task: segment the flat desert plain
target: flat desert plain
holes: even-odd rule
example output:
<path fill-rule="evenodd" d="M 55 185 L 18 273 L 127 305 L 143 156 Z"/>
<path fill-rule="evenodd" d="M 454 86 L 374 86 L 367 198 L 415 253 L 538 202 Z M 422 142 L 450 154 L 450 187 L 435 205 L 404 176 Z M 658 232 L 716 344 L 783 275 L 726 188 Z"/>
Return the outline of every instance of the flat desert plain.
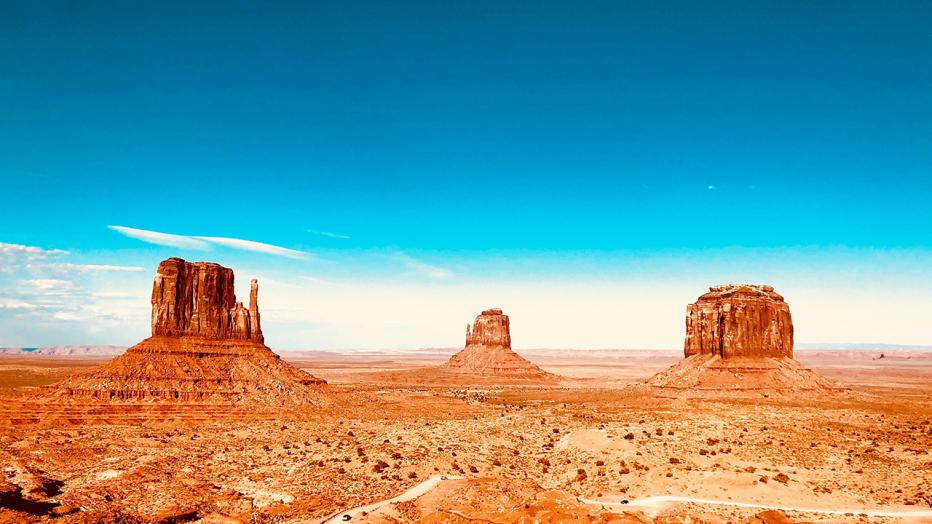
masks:
<path fill-rule="evenodd" d="M 531 350 L 518 352 L 563 380 L 547 386 L 415 385 L 391 382 L 392 372 L 424 369 L 445 362 L 454 350 L 425 350 L 406 352 L 333 353 L 311 352 L 282 353 L 283 359 L 327 381 L 332 404 L 316 408 L 270 410 L 255 406 L 159 402 L 92 402 L 50 398 L 42 392 L 68 375 L 107 362 L 112 356 L 53 356 L 3 355 L 0 361 L 0 522 L 497 522 L 932 522 L 932 353 L 797 350 L 798 361 L 848 389 L 815 397 L 804 393 L 692 399 L 668 398 L 635 384 L 683 359 L 680 351 L 597 350 Z"/>

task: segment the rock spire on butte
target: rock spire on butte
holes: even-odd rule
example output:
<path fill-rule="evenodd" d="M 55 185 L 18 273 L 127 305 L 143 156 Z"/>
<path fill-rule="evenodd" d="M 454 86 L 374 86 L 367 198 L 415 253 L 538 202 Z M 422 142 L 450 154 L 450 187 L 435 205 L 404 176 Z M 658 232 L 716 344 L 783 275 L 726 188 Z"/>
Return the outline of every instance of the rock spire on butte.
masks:
<path fill-rule="evenodd" d="M 160 263 L 154 280 L 152 296 L 152 336 L 135 345 L 109 363 L 84 374 L 76 375 L 53 387 L 54 394 L 108 400 L 218 401 L 241 403 L 324 403 L 323 381 L 285 363 L 264 344 L 258 305 L 258 282 L 252 279 L 248 309 L 235 299 L 233 270 L 214 263 L 185 261 L 178 258 L 170 258 Z"/>
<path fill-rule="evenodd" d="M 483 382 L 492 381 L 554 381 L 558 377 L 542 370 L 537 366 L 514 352 L 511 348 L 510 321 L 508 316 L 503 313 L 501 309 L 487 309 L 477 316 L 471 328 L 467 324 L 465 347 L 437 369 L 442 373 L 473 376 Z"/>
<path fill-rule="evenodd" d="M 257 303 L 258 283 L 254 278 L 251 282 L 249 309 L 235 300 L 233 270 L 216 264 L 203 262 L 190 263 L 178 258 L 170 258 L 159 265 L 153 284 L 152 301 L 152 335 L 168 337 L 201 337 L 209 339 L 231 339 L 248 340 L 264 344 Z"/>
<path fill-rule="evenodd" d="M 647 384 L 678 396 L 700 396 L 723 392 L 754 394 L 784 394 L 809 391 L 838 390 L 838 385 L 802 366 L 793 358 L 793 326 L 789 306 L 771 285 L 733 284 L 712 287 L 694 303 L 687 306 L 686 331 L 683 361 L 649 379 Z"/>

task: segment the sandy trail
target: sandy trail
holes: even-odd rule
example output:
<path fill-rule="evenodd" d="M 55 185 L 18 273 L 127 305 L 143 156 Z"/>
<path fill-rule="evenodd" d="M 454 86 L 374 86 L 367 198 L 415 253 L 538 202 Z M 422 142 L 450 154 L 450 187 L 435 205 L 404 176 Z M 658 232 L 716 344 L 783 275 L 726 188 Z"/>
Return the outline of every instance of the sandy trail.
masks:
<path fill-rule="evenodd" d="M 413 500 L 427 493 L 436 487 L 442 482 L 450 480 L 459 480 L 465 477 L 436 475 L 393 498 L 354 508 L 338 512 L 332 515 L 323 521 L 324 524 L 333 524 L 351 521 L 353 517 L 363 512 L 370 513 L 377 510 L 387 504 Z"/>
<path fill-rule="evenodd" d="M 577 499 L 585 504 L 602 506 L 606 508 L 615 508 L 638 509 L 656 513 L 673 503 L 687 503 L 730 506 L 735 507 L 766 510 L 776 510 L 835 515 L 866 515 L 872 517 L 916 518 L 932 518 L 932 509 L 924 510 L 898 510 L 855 508 L 834 509 L 828 508 L 813 508 L 728 501 L 690 497 L 665 495 L 648 497 L 631 501 L 627 503 L 601 501 L 581 498 Z M 387 504 L 413 500 L 429 492 L 446 480 L 459 480 L 465 477 L 446 476 L 436 475 L 393 498 L 335 513 L 323 521 L 326 524 L 332 524 L 350 521 L 356 516 L 364 512 L 369 513 L 378 509 Z"/>
<path fill-rule="evenodd" d="M 579 498 L 580 502 L 606 507 L 635 508 L 658 511 L 674 502 L 731 506 L 736 507 L 769 510 L 778 510 L 822 514 L 842 515 L 849 514 L 879 517 L 916 518 L 932 518 L 932 510 L 921 510 L 899 511 L 880 509 L 854 508 L 839 509 L 813 508 L 738 502 L 678 496 L 654 496 L 631 501 L 626 504 L 619 502 L 607 502 Z"/>

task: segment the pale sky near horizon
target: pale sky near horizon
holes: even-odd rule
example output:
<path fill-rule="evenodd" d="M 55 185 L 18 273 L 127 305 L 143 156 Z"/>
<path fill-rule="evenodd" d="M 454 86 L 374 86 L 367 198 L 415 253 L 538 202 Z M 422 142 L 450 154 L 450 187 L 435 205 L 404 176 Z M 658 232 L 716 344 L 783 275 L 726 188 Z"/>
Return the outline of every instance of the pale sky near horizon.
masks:
<path fill-rule="evenodd" d="M 148 335 L 151 283 L 157 262 L 169 256 L 221 262 L 236 271 L 238 298 L 246 298 L 249 278 L 260 279 L 259 303 L 268 345 L 279 350 L 318 349 L 400 349 L 461 346 L 466 325 L 483 309 L 501 306 L 510 317 L 515 348 L 679 348 L 683 343 L 685 306 L 713 284 L 748 281 L 773 284 L 790 304 L 799 343 L 868 343 L 931 345 L 927 317 L 932 308 L 932 252 L 925 250 L 876 250 L 837 248 L 675 250 L 643 253 L 601 252 L 562 253 L 518 252 L 441 254 L 425 252 L 407 253 L 400 250 L 319 250 L 297 258 L 232 248 L 228 246 L 170 247 L 142 243 L 140 248 L 82 253 L 1 244 L 3 297 L 0 309 L 0 346 L 39 346 L 57 344 L 131 344 Z"/>
<path fill-rule="evenodd" d="M 5 196 L 0 231 L 0 346 L 135 342 L 148 333 L 149 289 L 157 262 L 172 255 L 233 266 L 241 285 L 258 276 L 266 339 L 276 349 L 460 346 L 465 325 L 483 308 L 502 307 L 512 318 L 515 347 L 680 348 L 685 307 L 711 285 L 743 281 L 772 284 L 791 304 L 799 342 L 932 345 L 932 32 L 932 3 L 614 2 L 360 2 L 351 9 L 339 2 L 21 2 L 0 2 L 0 174 Z"/>

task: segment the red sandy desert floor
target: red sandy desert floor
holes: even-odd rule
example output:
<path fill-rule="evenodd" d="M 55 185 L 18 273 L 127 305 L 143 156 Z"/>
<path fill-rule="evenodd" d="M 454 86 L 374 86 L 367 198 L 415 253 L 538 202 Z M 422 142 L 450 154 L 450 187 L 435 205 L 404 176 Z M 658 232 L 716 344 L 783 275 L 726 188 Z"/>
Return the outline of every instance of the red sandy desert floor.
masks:
<path fill-rule="evenodd" d="M 557 385 L 512 387 L 456 385 L 433 386 L 392 383 L 387 372 L 420 368 L 443 362 L 449 351 L 401 354 L 285 353 L 286 360 L 331 383 L 327 387 L 332 406 L 271 411 L 243 406 L 151 403 L 93 403 L 35 398 L 37 388 L 109 358 L 7 356 L 0 359 L 0 468 L 0 522 L 321 522 L 331 518 L 369 522 L 931 522 L 932 495 L 932 355 L 899 353 L 877 360 L 878 352 L 799 351 L 796 357 L 811 369 L 848 387 L 849 391 L 816 397 L 669 399 L 627 385 L 648 377 L 681 359 L 676 352 L 598 351 L 530 351 L 521 353 L 549 372 L 567 377 Z"/>

